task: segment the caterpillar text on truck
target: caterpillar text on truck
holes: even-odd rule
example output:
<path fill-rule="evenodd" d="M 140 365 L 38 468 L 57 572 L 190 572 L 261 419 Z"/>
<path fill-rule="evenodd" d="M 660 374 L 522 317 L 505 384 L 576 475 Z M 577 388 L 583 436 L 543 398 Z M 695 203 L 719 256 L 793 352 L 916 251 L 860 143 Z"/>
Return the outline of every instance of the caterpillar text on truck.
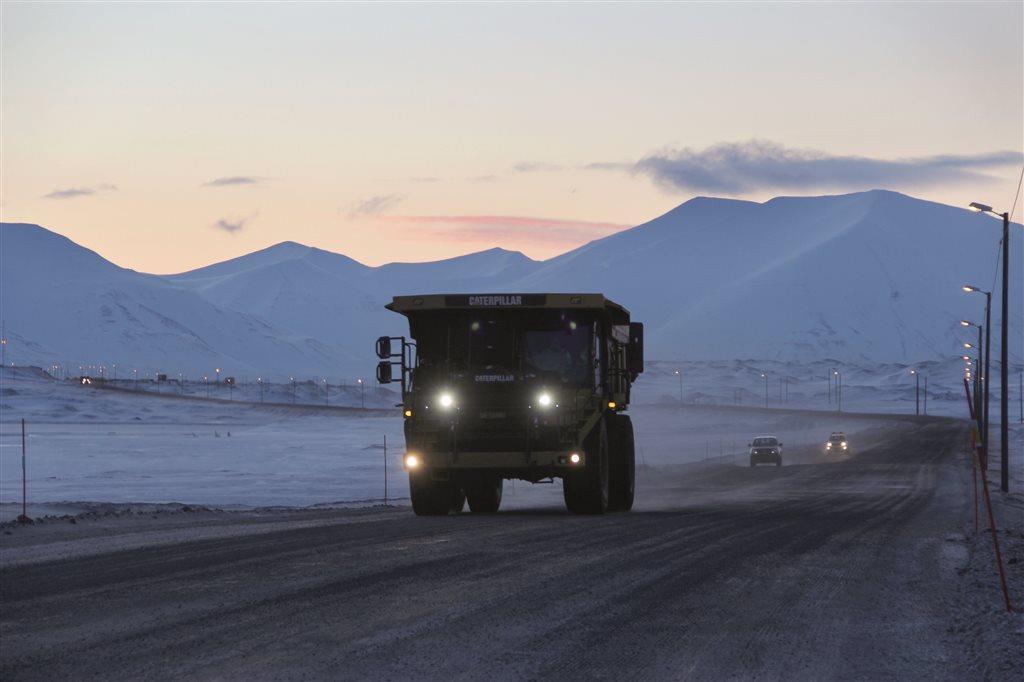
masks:
<path fill-rule="evenodd" d="M 591 514 L 631 510 L 634 501 L 635 471 L 633 426 L 627 414 L 631 386 L 643 369 L 643 324 L 631 322 L 628 310 L 599 294 L 551 294 L 449 295 L 396 296 L 386 308 L 408 317 L 410 337 L 382 337 L 377 340 L 378 382 L 401 381 L 406 447 L 404 465 L 409 475 L 411 502 L 416 515 L 441 515 L 461 511 L 467 500 L 471 511 L 483 514 L 499 510 L 504 479 L 519 479 L 535 483 L 562 478 L 566 506 L 572 513 Z"/>

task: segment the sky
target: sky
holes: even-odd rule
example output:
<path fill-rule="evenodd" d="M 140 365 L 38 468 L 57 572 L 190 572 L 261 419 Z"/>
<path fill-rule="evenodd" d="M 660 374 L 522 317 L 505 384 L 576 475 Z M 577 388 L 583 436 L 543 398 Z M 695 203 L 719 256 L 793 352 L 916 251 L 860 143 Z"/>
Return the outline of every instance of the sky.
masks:
<path fill-rule="evenodd" d="M 1014 199 L 1024 157 L 1024 3 L 626 4 L 111 4 L 5 3 L 0 7 L 0 215 L 5 222 L 37 222 L 124 266 L 157 274 L 181 272 L 289 240 L 343 253 L 367 264 L 432 260 L 499 246 L 542 259 L 653 218 L 698 194 L 764 200 L 776 195 L 831 194 L 882 187 L 957 206 L 977 199 L 1005 211 Z"/>

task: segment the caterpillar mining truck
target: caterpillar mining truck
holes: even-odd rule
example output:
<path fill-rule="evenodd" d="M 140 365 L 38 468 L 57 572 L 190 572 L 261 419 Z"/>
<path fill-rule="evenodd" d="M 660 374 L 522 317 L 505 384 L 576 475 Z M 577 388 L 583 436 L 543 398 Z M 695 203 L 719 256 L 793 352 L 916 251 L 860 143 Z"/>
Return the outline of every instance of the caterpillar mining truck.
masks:
<path fill-rule="evenodd" d="M 409 476 L 411 502 L 416 515 L 444 515 L 462 510 L 467 500 L 472 513 L 496 512 L 500 506 L 504 479 L 518 479 L 536 483 L 562 478 L 565 504 L 572 513 L 589 514 L 631 510 L 634 501 L 635 475 L 633 426 L 627 414 L 631 385 L 643 370 L 643 324 L 630 321 L 629 311 L 600 294 L 439 295 L 397 296 L 385 308 L 408 317 L 410 337 L 380 337 L 377 341 L 379 383 L 401 382 L 406 448 L 403 465 Z"/>

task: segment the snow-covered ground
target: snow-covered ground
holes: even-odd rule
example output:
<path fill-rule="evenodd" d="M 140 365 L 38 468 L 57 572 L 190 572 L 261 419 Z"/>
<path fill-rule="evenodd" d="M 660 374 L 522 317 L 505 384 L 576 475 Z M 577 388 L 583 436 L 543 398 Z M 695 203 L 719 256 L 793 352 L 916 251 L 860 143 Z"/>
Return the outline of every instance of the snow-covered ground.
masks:
<path fill-rule="evenodd" d="M 34 504 L 89 501 L 251 506 L 379 503 L 384 499 L 385 436 L 388 444 L 386 463 L 390 501 L 407 499 L 407 480 L 400 463 L 403 450 L 402 421 L 396 409 L 362 409 L 317 405 L 263 404 L 121 390 L 101 389 L 53 379 L 34 369 L 4 370 L 0 448 L 0 500 L 8 516 L 21 494 L 20 418 L 28 420 L 28 497 Z M 650 474 L 663 467 L 712 459 L 746 466 L 745 447 L 752 435 L 776 434 L 785 444 L 787 464 L 818 457 L 824 439 L 831 430 L 846 430 L 855 449 L 893 420 L 843 413 L 688 405 L 646 397 L 658 385 L 656 375 L 646 388 L 641 384 L 631 414 L 636 427 L 638 464 Z M 561 497 L 561 486 L 507 483 L 505 503 L 511 506 L 549 503 Z"/>

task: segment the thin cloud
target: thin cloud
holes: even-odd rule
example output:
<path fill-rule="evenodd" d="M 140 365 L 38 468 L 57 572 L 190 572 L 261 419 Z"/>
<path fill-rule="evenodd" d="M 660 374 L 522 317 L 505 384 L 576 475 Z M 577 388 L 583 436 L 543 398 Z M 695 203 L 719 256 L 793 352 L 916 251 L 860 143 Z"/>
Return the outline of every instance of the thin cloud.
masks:
<path fill-rule="evenodd" d="M 383 194 L 369 197 L 356 202 L 349 209 L 349 219 L 366 216 L 378 215 L 396 206 L 401 203 L 404 197 L 399 194 Z"/>
<path fill-rule="evenodd" d="M 117 186 L 107 183 L 102 183 L 91 187 L 80 187 L 57 189 L 45 195 L 44 198 L 61 200 L 94 195 L 103 192 L 117 191 Z"/>
<path fill-rule="evenodd" d="M 207 187 L 217 187 L 247 185 L 254 185 L 264 183 L 266 178 L 255 176 L 229 176 L 222 177 L 203 183 L 202 186 Z"/>
<path fill-rule="evenodd" d="M 500 179 L 498 175 L 491 174 L 489 175 L 483 175 L 471 177 L 470 176 L 469 181 L 479 183 L 490 183 L 498 181 Z"/>
<path fill-rule="evenodd" d="M 252 217 L 253 216 L 235 219 L 223 218 L 216 221 L 212 226 L 212 228 L 223 231 L 229 234 L 234 234 L 243 230 Z"/>
<path fill-rule="evenodd" d="M 520 216 L 482 215 L 410 215 L 382 217 L 382 221 L 403 226 L 415 234 L 444 238 L 453 241 L 517 242 L 524 241 L 559 244 L 579 244 L 623 230 L 631 225 L 603 222 Z"/>
<path fill-rule="evenodd" d="M 666 189 L 738 194 L 761 190 L 863 189 L 900 186 L 921 186 L 986 179 L 985 171 L 1020 164 L 1024 159 L 1024 154 L 1016 151 L 1001 151 L 969 155 L 939 155 L 898 159 L 883 159 L 790 148 L 773 142 L 755 140 L 741 143 L 723 143 L 702 149 L 671 149 L 646 156 L 631 166 L 611 163 L 591 164 L 590 169 L 621 170 L 647 176 Z"/>
<path fill-rule="evenodd" d="M 512 167 L 515 172 L 520 173 L 545 172 L 549 172 L 562 170 L 562 166 L 545 162 L 521 162 L 516 164 Z"/>

